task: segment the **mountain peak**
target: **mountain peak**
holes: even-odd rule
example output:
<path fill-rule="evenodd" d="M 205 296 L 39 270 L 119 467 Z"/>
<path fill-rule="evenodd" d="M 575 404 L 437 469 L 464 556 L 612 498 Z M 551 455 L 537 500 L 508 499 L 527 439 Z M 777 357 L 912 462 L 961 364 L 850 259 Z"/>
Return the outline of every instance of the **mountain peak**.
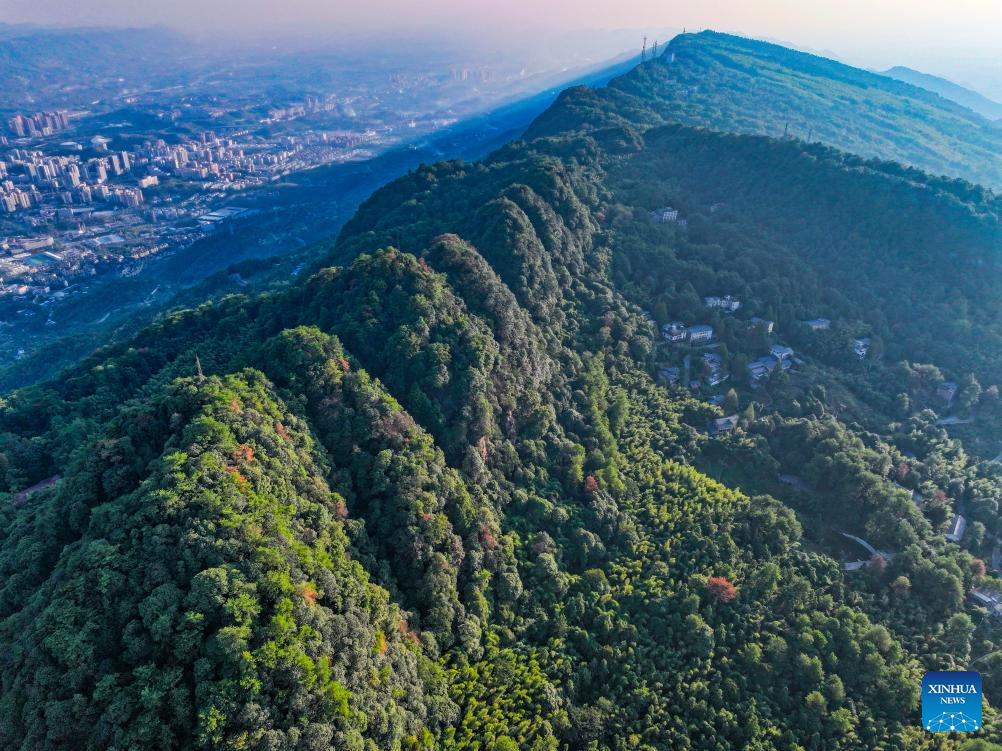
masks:
<path fill-rule="evenodd" d="M 868 158 L 891 159 L 936 174 L 958 177 L 992 187 L 1002 186 L 1002 130 L 968 108 L 912 84 L 772 43 L 709 30 L 676 36 L 656 60 L 644 63 L 600 89 L 579 88 L 568 92 L 534 122 L 526 135 L 530 137 L 615 125 L 643 128 L 671 122 L 735 133 L 819 141 Z"/>

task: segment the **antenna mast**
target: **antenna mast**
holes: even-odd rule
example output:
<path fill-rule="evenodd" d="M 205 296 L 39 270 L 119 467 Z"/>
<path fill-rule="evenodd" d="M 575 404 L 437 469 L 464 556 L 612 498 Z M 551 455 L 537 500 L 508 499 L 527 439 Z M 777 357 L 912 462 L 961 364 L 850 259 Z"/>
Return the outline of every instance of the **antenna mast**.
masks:
<path fill-rule="evenodd" d="M 646 52 L 647 38 L 645 35 L 643 38 L 642 56 L 642 61 L 645 61 L 646 57 Z"/>

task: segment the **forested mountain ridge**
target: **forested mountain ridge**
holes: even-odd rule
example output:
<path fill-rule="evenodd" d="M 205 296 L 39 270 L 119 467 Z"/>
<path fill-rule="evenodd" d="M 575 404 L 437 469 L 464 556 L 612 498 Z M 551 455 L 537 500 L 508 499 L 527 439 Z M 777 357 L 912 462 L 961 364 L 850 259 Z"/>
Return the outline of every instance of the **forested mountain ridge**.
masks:
<path fill-rule="evenodd" d="M 896 66 L 881 73 L 883 75 L 900 80 L 931 91 L 971 109 L 989 120 L 997 121 L 1002 120 L 1002 103 L 991 100 L 978 92 L 960 85 L 950 80 L 902 66 Z"/>
<path fill-rule="evenodd" d="M 972 587 L 993 584 L 981 559 L 986 529 L 994 533 L 1002 482 L 934 424 L 930 391 L 938 386 L 923 331 L 963 312 L 932 351 L 941 368 L 990 380 L 998 360 L 996 303 L 985 293 L 997 276 L 998 200 L 982 189 L 811 145 L 668 126 L 642 128 L 639 123 L 514 143 L 481 162 L 424 166 L 380 190 L 363 205 L 317 273 L 291 289 L 225 299 L 168 317 L 130 342 L 100 351 L 59 379 L 4 396 L 0 423 L 0 743 L 18 749 L 228 748 L 233 749 L 923 749 L 959 747 L 961 738 L 931 738 L 917 725 L 921 672 L 961 666 L 993 648 L 994 626 L 965 603 Z M 712 321 L 737 386 L 745 353 L 769 345 L 747 316 L 767 314 L 804 354 L 800 373 L 733 396 L 737 428 L 711 437 L 706 424 L 723 413 L 696 393 L 654 380 L 668 349 L 640 307 L 656 320 Z M 856 575 L 842 573 L 833 531 L 864 535 L 887 554 Z M 884 357 L 838 369 L 847 336 L 883 337 Z M 984 529 L 959 546 L 942 539 L 947 513 L 961 505 Z M 746 301 L 739 317 L 706 311 L 701 295 L 735 293 Z M 1000 739 L 991 697 L 1000 677 L 988 662 L 985 738 Z M 831 333 L 813 336 L 797 322 L 821 314 L 834 319 Z M 676 205 L 686 222 L 652 223 L 651 210 Z M 987 397 L 970 405 L 987 419 L 995 407 Z M 930 497 L 919 508 L 896 483 Z"/>
<path fill-rule="evenodd" d="M 778 45 L 710 31 L 676 36 L 657 57 L 601 89 L 573 88 L 566 91 L 557 105 L 543 114 L 529 131 L 530 137 L 564 132 L 580 124 L 623 123 L 642 124 L 678 123 L 729 132 L 766 135 L 777 139 L 787 134 L 808 141 L 818 141 L 864 156 L 896 161 L 933 173 L 959 177 L 994 188 L 1002 187 L 1002 127 L 964 107 L 917 86 Z"/>

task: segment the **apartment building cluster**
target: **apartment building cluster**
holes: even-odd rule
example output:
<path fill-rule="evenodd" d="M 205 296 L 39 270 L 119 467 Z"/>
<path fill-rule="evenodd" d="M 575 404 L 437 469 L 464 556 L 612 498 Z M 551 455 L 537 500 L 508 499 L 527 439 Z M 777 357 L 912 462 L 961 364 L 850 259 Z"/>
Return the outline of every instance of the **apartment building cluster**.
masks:
<path fill-rule="evenodd" d="M 29 209 L 41 201 L 41 197 L 36 190 L 24 190 L 14 185 L 13 181 L 5 180 L 0 183 L 0 207 L 4 212 L 11 213 L 24 209 Z"/>
<path fill-rule="evenodd" d="M 276 122 L 292 120 L 312 114 L 334 111 L 338 105 L 337 97 L 331 93 L 323 97 L 307 96 L 301 104 L 294 104 L 283 107 L 272 107 L 268 112 L 267 121 Z"/>
<path fill-rule="evenodd" d="M 198 137 L 171 144 L 162 139 L 147 141 L 135 153 L 135 163 L 149 176 L 161 178 L 167 174 L 186 181 L 211 181 L 221 188 L 243 188 L 261 184 L 274 176 L 327 163 L 343 156 L 344 150 L 375 139 L 375 132 L 320 131 L 305 134 L 266 138 L 243 133 L 240 141 L 233 137 L 223 137 L 210 132 L 201 133 Z"/>
<path fill-rule="evenodd" d="M 59 131 L 67 129 L 70 125 L 68 112 L 61 110 L 48 112 L 39 112 L 29 115 L 16 115 L 7 120 L 7 129 L 10 135 L 19 138 L 37 138 L 51 135 Z"/>
<path fill-rule="evenodd" d="M 132 170 L 132 159 L 129 153 L 124 151 L 82 161 L 78 156 L 47 155 L 41 151 L 28 149 L 11 149 L 0 162 L 0 209 L 8 213 L 40 206 L 47 200 L 56 205 L 68 206 L 103 201 L 134 207 L 144 203 L 141 188 L 125 185 L 109 184 L 110 179 L 124 175 Z"/>

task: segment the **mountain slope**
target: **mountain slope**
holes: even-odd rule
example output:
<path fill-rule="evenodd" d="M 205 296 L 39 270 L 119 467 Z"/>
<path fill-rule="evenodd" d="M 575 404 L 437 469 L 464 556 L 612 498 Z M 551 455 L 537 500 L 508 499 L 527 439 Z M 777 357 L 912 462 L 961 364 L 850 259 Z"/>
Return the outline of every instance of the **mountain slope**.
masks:
<path fill-rule="evenodd" d="M 26 350 L 22 358 L 0 366 L 0 390 L 8 390 L 55 376 L 64 368 L 76 362 L 101 344 L 125 340 L 170 308 L 183 307 L 225 292 L 240 292 L 286 281 L 297 267 L 314 259 L 371 191 L 419 165 L 446 158 L 477 159 L 520 135 L 533 119 L 555 99 L 559 90 L 552 88 L 462 120 L 426 139 L 360 162 L 336 164 L 309 170 L 261 200 L 269 209 L 281 204 L 283 212 L 264 211 L 242 223 L 230 235 L 206 238 L 160 261 L 149 261 L 141 276 L 103 280 L 105 294 L 90 295 L 88 301 L 54 302 L 51 309 L 60 327 L 35 327 L 26 317 L 14 316 L 16 326 L 6 330 L 6 344 L 16 343 L 14 350 Z M 637 57 L 626 56 L 580 72 L 565 72 L 560 78 L 568 83 L 601 85 L 633 67 Z M 289 242 L 311 243 L 291 252 Z"/>
<path fill-rule="evenodd" d="M 347 225 L 322 267 L 300 284 L 258 295 L 232 296 L 169 316 L 127 343 L 105 348 L 52 382 L 8 394 L 0 409 L 0 744 L 19 749 L 195 748 L 306 749 L 771 749 L 958 748 L 957 738 L 931 739 L 917 724 L 922 671 L 962 666 L 999 638 L 987 617 L 964 604 L 972 586 L 989 584 L 979 550 L 987 534 L 998 534 L 1002 482 L 934 424 L 932 369 L 877 360 L 836 372 L 842 337 L 877 328 L 889 354 L 915 360 L 927 353 L 928 329 L 963 315 L 936 344 L 936 359 L 948 372 L 997 374 L 997 303 L 980 298 L 997 283 L 998 199 L 980 188 L 806 144 L 663 125 L 646 129 L 633 124 L 510 144 L 482 162 L 424 166 L 376 192 Z M 713 437 L 705 428 L 721 409 L 653 378 L 663 360 L 683 353 L 661 344 L 641 305 L 657 320 L 711 321 L 719 331 L 717 353 L 742 377 L 741 358 L 768 344 L 746 316 L 771 315 L 805 359 L 798 372 L 733 396 L 737 428 Z M 863 535 L 884 552 L 857 576 L 840 571 L 842 531 Z M 960 504 L 984 529 L 958 547 L 940 532 Z M 739 316 L 707 312 L 700 295 L 733 292 L 745 299 Z M 826 314 L 836 319 L 830 337 L 798 329 L 800 318 Z M 634 100 L 600 102 L 603 122 L 627 121 Z M 648 212 L 673 202 L 689 223 L 653 224 Z M 983 738 L 999 740 L 997 713 L 987 706 Z M 911 406 L 887 420 L 900 388 Z M 894 483 L 927 495 L 922 507 Z"/>
<path fill-rule="evenodd" d="M 801 139 L 817 140 L 863 156 L 899 161 L 936 174 L 960 177 L 992 187 L 1002 186 L 1002 129 L 969 110 L 923 89 L 822 58 L 771 44 L 712 32 L 677 36 L 657 59 L 648 62 L 633 74 L 616 79 L 601 90 L 572 89 L 528 131 L 530 137 L 616 122 L 655 124 L 674 122 L 724 131 L 781 137 L 786 133 Z"/>
<path fill-rule="evenodd" d="M 964 106 L 992 121 L 1002 120 L 1002 103 L 995 102 L 976 91 L 966 88 L 947 79 L 921 72 L 902 66 L 897 66 L 883 72 L 883 75 L 899 80 L 930 91 Z"/>

